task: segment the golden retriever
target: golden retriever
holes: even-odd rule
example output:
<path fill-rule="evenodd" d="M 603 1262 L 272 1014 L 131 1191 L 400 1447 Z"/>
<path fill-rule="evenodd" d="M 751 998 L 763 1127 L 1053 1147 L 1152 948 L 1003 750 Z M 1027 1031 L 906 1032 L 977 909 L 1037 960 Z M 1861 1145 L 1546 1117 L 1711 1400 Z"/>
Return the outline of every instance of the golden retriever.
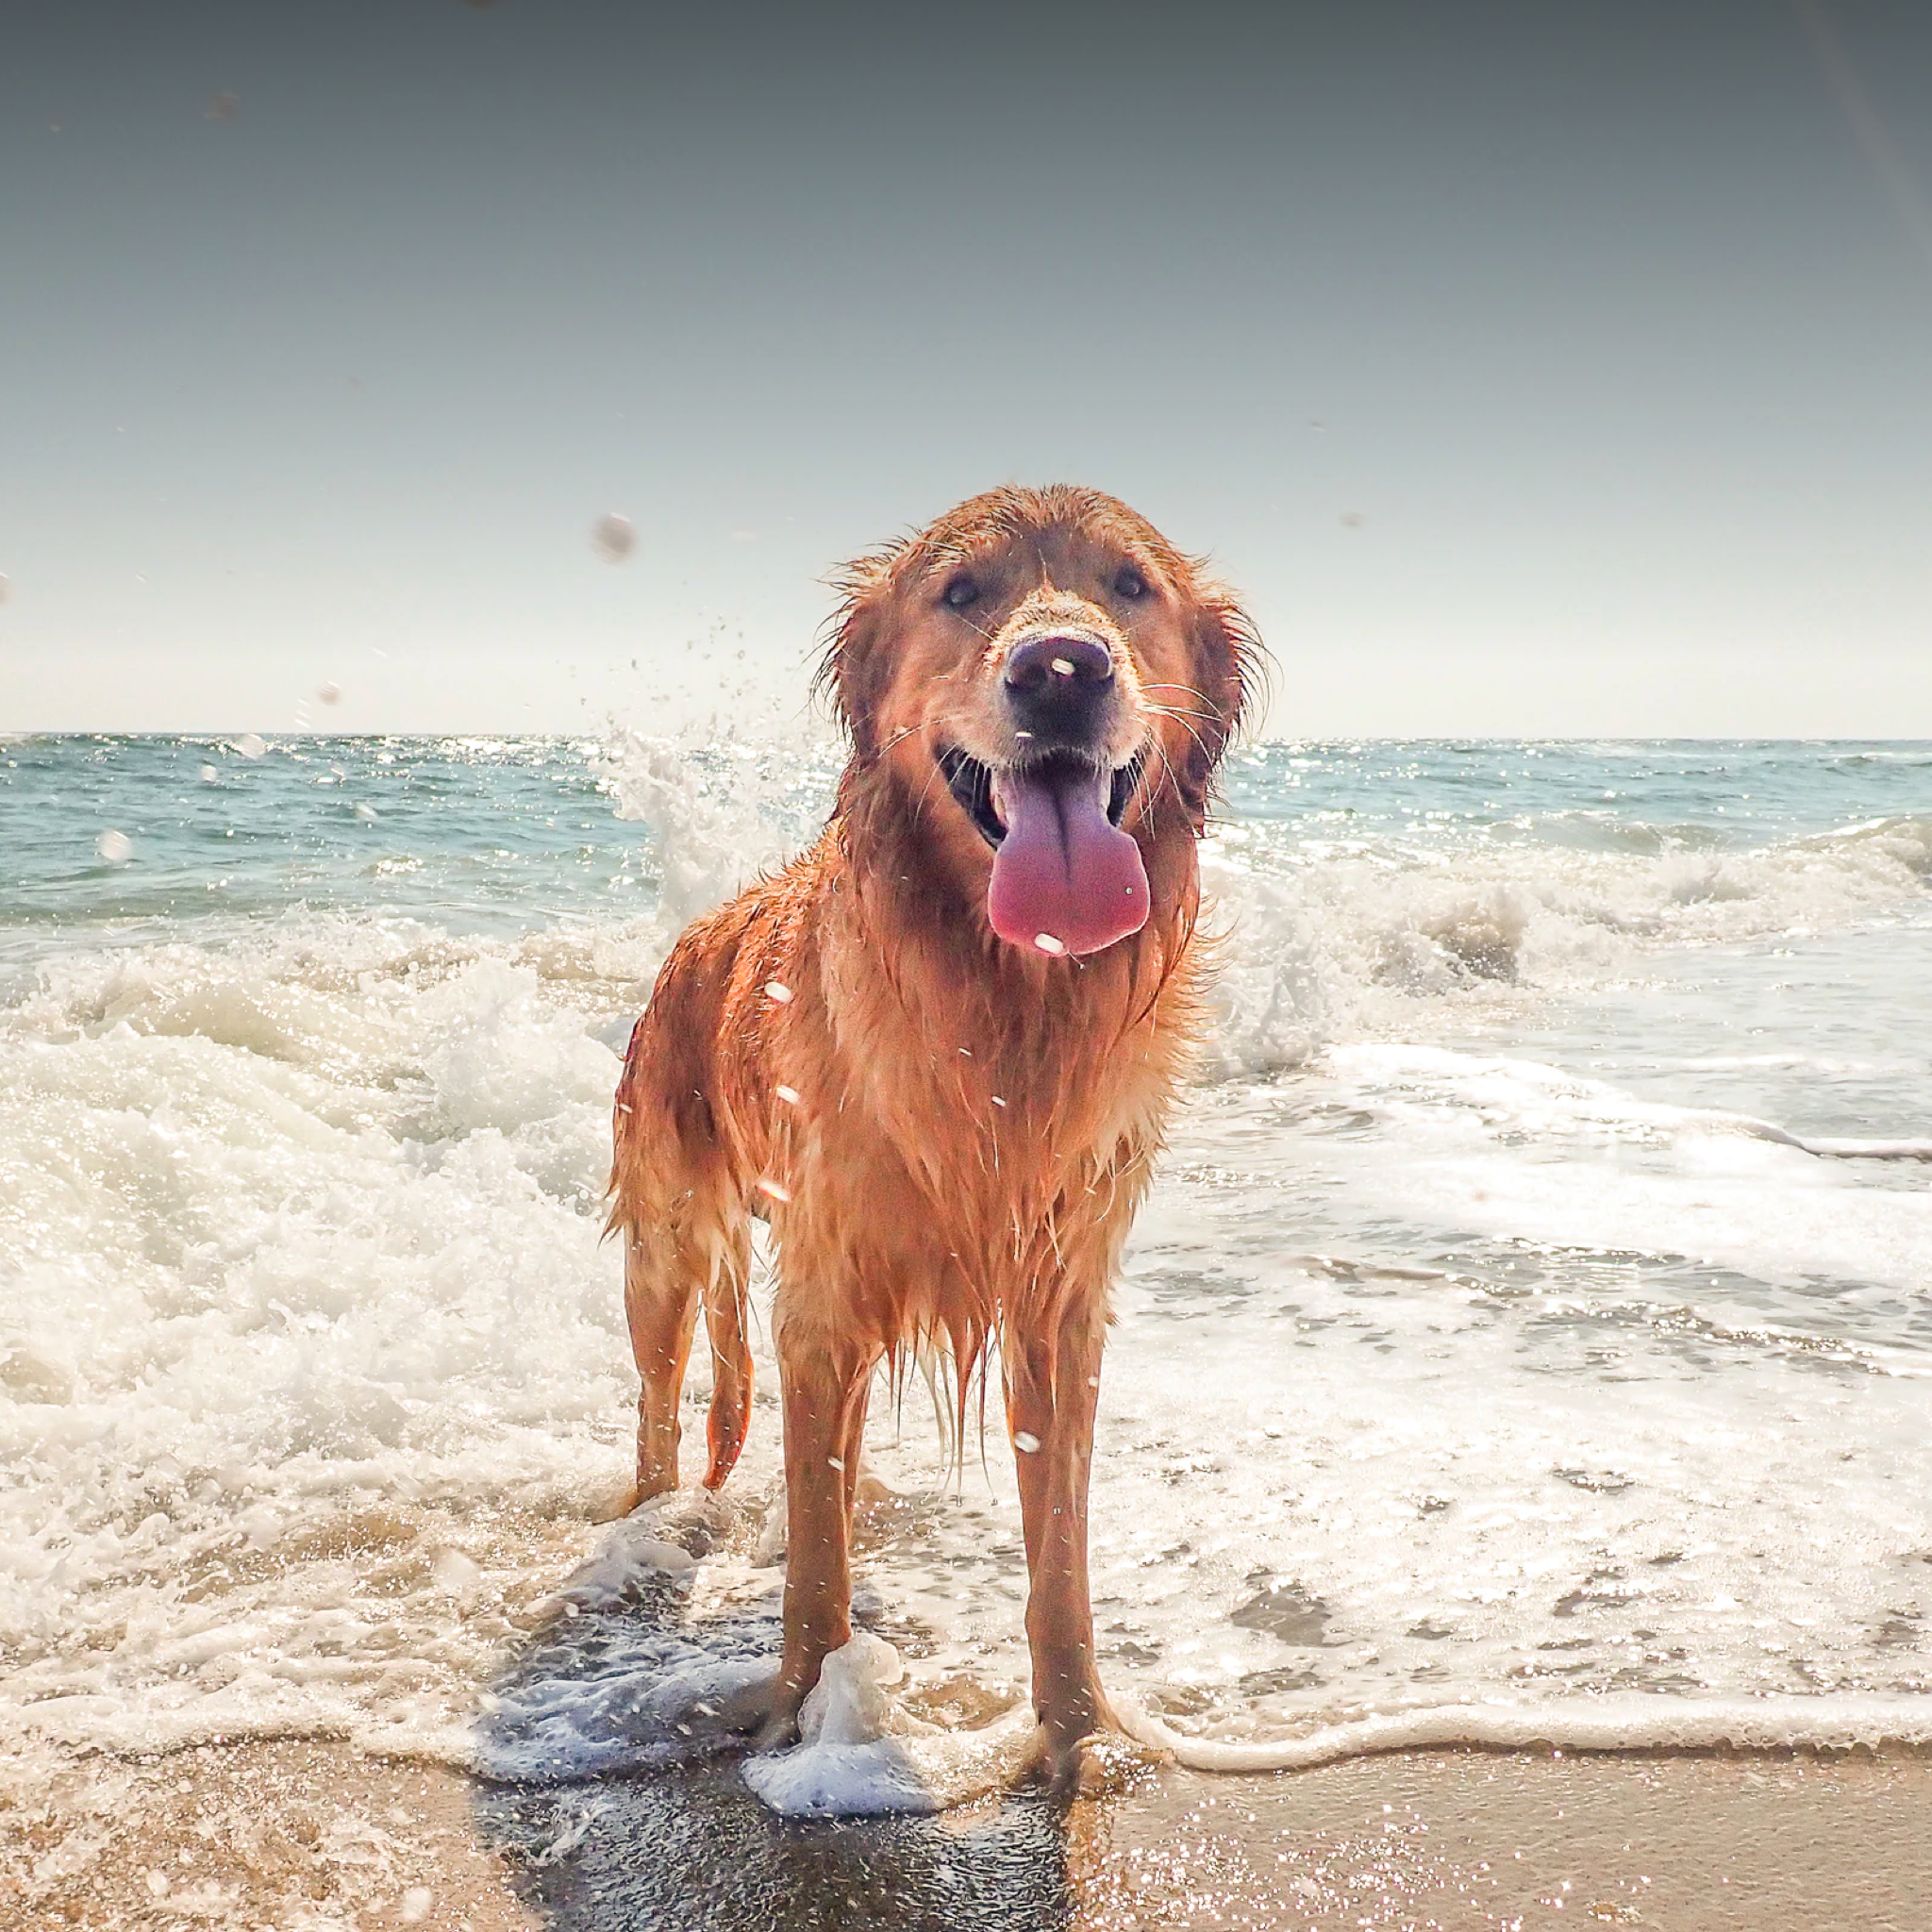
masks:
<path fill-rule="evenodd" d="M 1038 1769 L 1059 1789 L 1080 1781 L 1089 1740 L 1117 1726 L 1096 1673 L 1088 1582 L 1089 1472 L 1111 1279 L 1201 1024 L 1197 846 L 1215 770 L 1255 684 L 1259 645 L 1231 597 L 1124 504 L 1091 490 L 1058 487 L 989 491 L 845 570 L 843 604 L 820 675 L 851 743 L 831 819 L 809 852 L 683 933 L 629 1041 L 615 1113 L 612 1227 L 625 1235 L 626 1313 L 641 1389 L 637 1446 L 640 1500 L 678 1485 L 680 1388 L 701 1305 L 714 1361 L 706 1485 L 722 1485 L 745 1441 L 753 1376 L 745 1329 L 750 1216 L 771 1227 L 789 1531 L 782 1661 L 752 1721 L 763 1747 L 785 1741 L 827 1655 L 849 1641 L 851 1519 L 868 1396 L 875 1367 L 933 1345 L 952 1363 L 961 1423 L 974 1366 L 997 1348 L 1024 1520 Z"/>

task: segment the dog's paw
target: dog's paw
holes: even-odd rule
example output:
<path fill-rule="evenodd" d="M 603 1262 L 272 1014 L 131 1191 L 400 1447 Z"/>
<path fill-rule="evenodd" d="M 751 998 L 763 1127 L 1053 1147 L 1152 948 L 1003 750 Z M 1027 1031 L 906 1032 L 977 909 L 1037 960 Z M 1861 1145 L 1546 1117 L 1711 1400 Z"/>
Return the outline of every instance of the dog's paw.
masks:
<path fill-rule="evenodd" d="M 638 1485 L 633 1481 L 621 1481 L 591 1492 L 585 1499 L 583 1507 L 586 1519 L 594 1525 L 602 1525 L 617 1522 L 631 1514 L 642 1499 Z"/>
<path fill-rule="evenodd" d="M 651 1523 L 656 1536 L 685 1550 L 691 1557 L 700 1558 L 712 1555 L 738 1535 L 745 1521 L 745 1512 L 738 1502 L 704 1489 L 677 1489 L 641 1499 L 631 1513 L 640 1521 Z"/>
<path fill-rule="evenodd" d="M 1145 1746 L 1115 1728 L 1097 1729 L 1070 1741 L 1057 1741 L 1045 1724 L 1037 1727 L 1019 1781 L 1043 1788 L 1052 1796 L 1062 1801 L 1100 1799 L 1121 1795 L 1141 1786 L 1172 1758 L 1164 1752 Z"/>
<path fill-rule="evenodd" d="M 799 1740 L 798 1714 L 802 1700 L 795 1690 L 783 1684 L 775 1671 L 771 1676 L 745 1686 L 719 1703 L 714 1721 L 719 1729 L 730 1732 L 744 1742 L 752 1753 L 759 1755 L 787 1748 Z"/>

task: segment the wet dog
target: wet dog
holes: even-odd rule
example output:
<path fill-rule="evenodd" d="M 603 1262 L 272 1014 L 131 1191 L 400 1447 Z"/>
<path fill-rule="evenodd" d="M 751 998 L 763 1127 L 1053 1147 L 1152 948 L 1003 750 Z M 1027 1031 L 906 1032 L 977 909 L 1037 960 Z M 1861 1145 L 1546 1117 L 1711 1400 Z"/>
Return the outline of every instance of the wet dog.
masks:
<path fill-rule="evenodd" d="M 625 1308 L 639 1374 L 638 1495 L 678 1485 L 679 1392 L 700 1307 L 714 1360 L 706 1485 L 723 1484 L 744 1443 L 753 1382 L 745 1323 L 750 1216 L 768 1222 L 778 1270 L 775 1306 L 789 1535 L 782 1662 L 755 1716 L 761 1745 L 784 1741 L 825 1657 L 850 1639 L 850 1531 L 866 1405 L 875 1368 L 930 1345 L 952 1364 L 961 1423 L 974 1369 L 996 1350 L 1017 1471 L 1030 1583 L 1027 1615 L 1040 1769 L 1058 1787 L 1077 1782 L 1089 1740 L 1117 1726 L 1096 1673 L 1088 1583 L 1089 1471 L 1111 1278 L 1201 1025 L 1197 845 L 1217 765 L 1253 689 L 1259 647 L 1233 599 L 1127 507 L 1099 491 L 1061 487 L 993 491 L 851 566 L 821 677 L 851 742 L 831 821 L 808 854 L 687 930 L 669 958 L 632 1037 L 616 1101 L 612 1224 L 625 1239 Z"/>

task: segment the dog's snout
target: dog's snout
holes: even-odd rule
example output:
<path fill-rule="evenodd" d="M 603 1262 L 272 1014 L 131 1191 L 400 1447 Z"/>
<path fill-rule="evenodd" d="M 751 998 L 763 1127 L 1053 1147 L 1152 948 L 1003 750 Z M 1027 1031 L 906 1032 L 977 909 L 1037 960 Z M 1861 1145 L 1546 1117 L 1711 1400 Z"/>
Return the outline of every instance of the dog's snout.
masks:
<path fill-rule="evenodd" d="M 1007 657 L 1003 679 L 1011 691 L 1032 694 L 1062 681 L 1075 685 L 1103 686 L 1113 677 L 1113 660 L 1106 646 L 1096 639 L 1077 634 L 1049 634 L 1031 637 L 1017 644 Z"/>
<path fill-rule="evenodd" d="M 1114 661 L 1106 644 L 1094 637 L 1074 632 L 1051 632 L 1024 638 L 1008 652 L 1003 670 L 1003 683 L 1019 725 L 1043 743 L 1082 743 L 1091 736 L 1114 684 Z"/>

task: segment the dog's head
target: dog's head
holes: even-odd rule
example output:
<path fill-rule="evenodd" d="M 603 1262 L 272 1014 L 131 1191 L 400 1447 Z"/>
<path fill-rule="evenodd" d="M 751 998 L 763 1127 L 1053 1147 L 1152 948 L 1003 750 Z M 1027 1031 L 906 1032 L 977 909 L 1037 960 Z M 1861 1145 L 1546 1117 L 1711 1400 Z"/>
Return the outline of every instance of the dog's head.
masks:
<path fill-rule="evenodd" d="M 1003 489 L 967 501 L 918 535 L 848 567 L 845 606 L 821 673 L 854 742 L 853 780 L 887 791 L 923 826 L 964 888 L 984 891 L 990 923 L 1003 941 L 1050 954 L 1095 952 L 1138 930 L 1150 916 L 1147 856 L 1163 841 L 1198 836 L 1213 773 L 1253 688 L 1258 648 L 1247 621 L 1229 597 L 1125 505 L 1095 491 Z"/>

